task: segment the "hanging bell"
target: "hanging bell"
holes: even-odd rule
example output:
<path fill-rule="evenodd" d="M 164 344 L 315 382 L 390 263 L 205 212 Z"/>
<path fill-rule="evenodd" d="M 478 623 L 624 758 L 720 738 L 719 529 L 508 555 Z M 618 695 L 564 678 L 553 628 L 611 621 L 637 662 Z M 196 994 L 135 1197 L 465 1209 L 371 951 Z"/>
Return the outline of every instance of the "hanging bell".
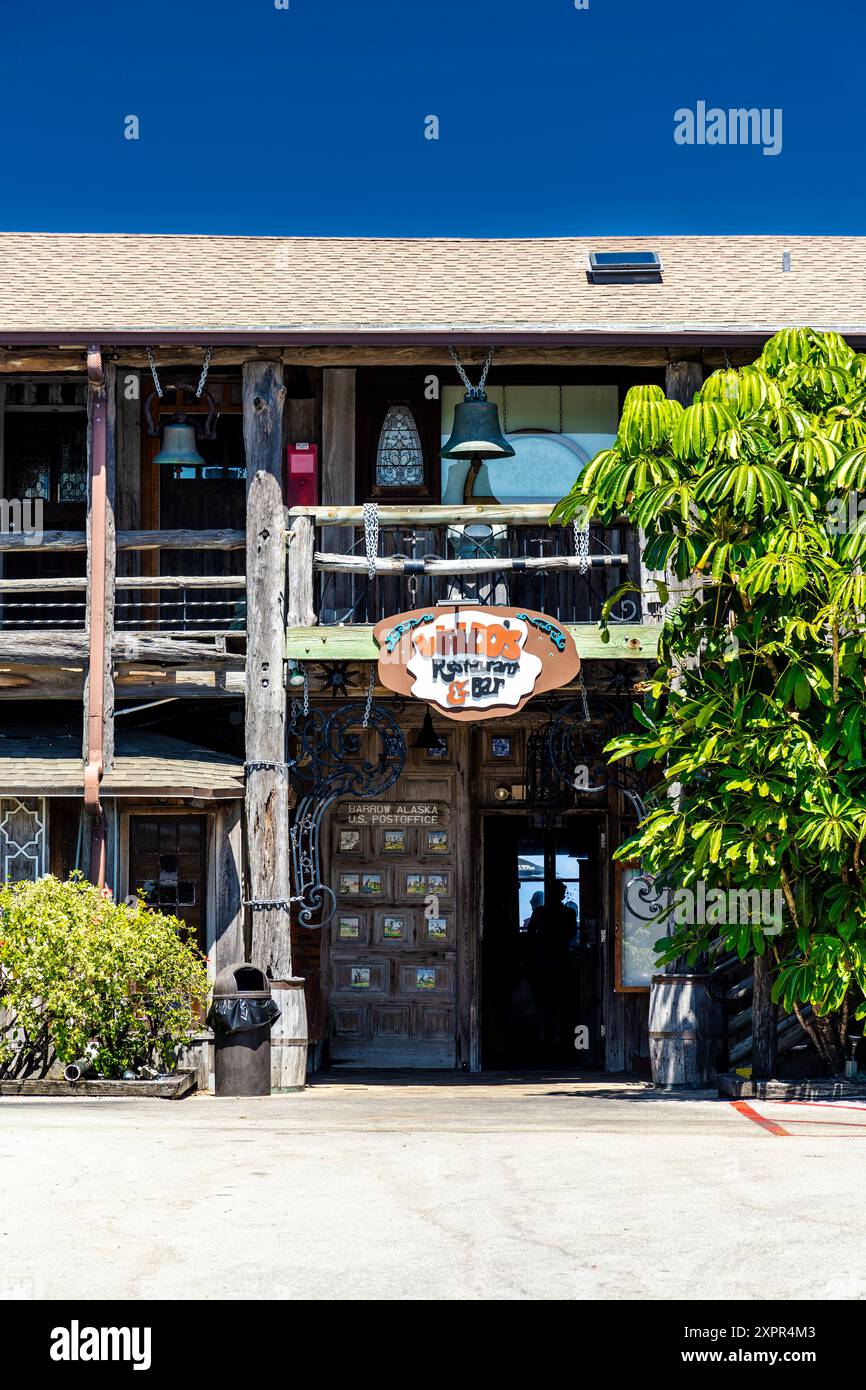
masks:
<path fill-rule="evenodd" d="M 203 466 L 205 461 L 197 450 L 195 428 L 182 414 L 174 417 L 164 426 L 160 449 L 154 460 L 156 465 L 173 467 L 177 468 Z"/>
<path fill-rule="evenodd" d="M 437 734 L 433 725 L 431 712 L 428 706 L 422 726 L 412 745 L 414 749 L 431 752 L 440 751 L 444 745 L 444 739 Z"/>
<path fill-rule="evenodd" d="M 498 409 L 496 402 L 488 402 L 485 392 L 478 387 L 467 392 L 464 401 L 455 407 L 451 437 L 441 451 L 441 456 L 445 458 L 464 458 L 491 459 L 499 457 L 513 457 L 515 452 L 501 432 Z"/>

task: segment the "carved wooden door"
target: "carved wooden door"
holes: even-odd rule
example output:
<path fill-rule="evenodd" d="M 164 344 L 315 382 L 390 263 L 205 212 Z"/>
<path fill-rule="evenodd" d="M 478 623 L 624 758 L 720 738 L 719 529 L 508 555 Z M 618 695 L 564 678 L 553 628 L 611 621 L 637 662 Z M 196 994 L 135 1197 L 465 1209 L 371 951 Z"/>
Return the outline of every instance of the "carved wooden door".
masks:
<path fill-rule="evenodd" d="M 410 749 L 405 773 L 383 799 L 376 801 L 348 800 L 338 804 L 330 818 L 330 880 L 337 897 L 337 911 L 329 930 L 329 1052 L 331 1065 L 356 1068 L 453 1068 L 456 1064 L 457 925 L 456 920 L 458 858 L 454 817 L 455 776 L 450 735 L 442 756 L 432 758 L 424 750 Z"/>

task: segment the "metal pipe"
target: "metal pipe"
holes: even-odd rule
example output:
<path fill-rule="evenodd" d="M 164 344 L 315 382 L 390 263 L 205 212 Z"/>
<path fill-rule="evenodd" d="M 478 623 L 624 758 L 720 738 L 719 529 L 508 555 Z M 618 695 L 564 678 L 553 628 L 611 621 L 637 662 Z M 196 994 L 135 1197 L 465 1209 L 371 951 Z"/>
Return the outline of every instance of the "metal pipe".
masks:
<path fill-rule="evenodd" d="M 83 1057 L 74 1062 L 69 1064 L 65 1067 L 63 1072 L 64 1078 L 67 1082 L 74 1083 L 95 1075 L 95 1073 L 89 1058 Z"/>
<path fill-rule="evenodd" d="M 88 349 L 87 369 L 91 398 L 90 503 L 90 579 L 87 758 L 84 776 L 84 806 L 91 820 L 90 879 L 101 889 L 105 884 L 106 860 L 106 832 L 105 817 L 100 798 L 100 786 L 104 771 L 104 674 L 105 652 L 107 486 L 107 396 L 102 356 L 98 344 Z"/>

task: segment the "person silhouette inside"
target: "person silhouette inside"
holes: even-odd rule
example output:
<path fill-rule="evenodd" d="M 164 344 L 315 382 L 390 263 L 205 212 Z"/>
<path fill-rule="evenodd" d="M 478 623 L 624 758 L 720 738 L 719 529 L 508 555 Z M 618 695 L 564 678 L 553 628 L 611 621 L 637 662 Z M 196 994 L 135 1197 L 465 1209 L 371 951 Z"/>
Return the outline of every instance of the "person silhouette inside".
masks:
<path fill-rule="evenodd" d="M 535 906 L 527 927 L 530 943 L 533 993 L 538 1041 L 542 1047 L 559 1045 L 563 1035 L 564 1014 L 569 978 L 570 946 L 577 930 L 577 917 L 574 907 L 565 903 L 566 885 L 557 879 L 552 895 L 552 902 Z"/>

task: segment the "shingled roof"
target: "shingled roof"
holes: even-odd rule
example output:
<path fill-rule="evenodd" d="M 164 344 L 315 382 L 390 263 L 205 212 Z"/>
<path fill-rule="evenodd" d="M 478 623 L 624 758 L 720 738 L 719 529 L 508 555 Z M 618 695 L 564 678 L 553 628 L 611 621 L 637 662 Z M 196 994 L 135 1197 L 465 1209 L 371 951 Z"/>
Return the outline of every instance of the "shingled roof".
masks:
<path fill-rule="evenodd" d="M 148 732 L 117 730 L 115 763 L 102 782 L 103 797 L 158 796 L 225 799 L 240 798 L 244 795 L 243 765 L 238 759 L 180 740 Z M 18 732 L 0 737 L 0 795 L 82 796 L 84 769 L 80 738 L 58 732 Z"/>
<path fill-rule="evenodd" d="M 323 340 L 375 335 L 558 334 L 646 339 L 684 334 L 765 335 L 784 325 L 805 324 L 855 335 L 866 333 L 866 236 L 688 236 L 515 239 L 334 239 L 156 235 L 0 233 L 0 342 L 15 342 L 15 335 L 58 335 L 55 341 L 122 341 L 129 336 L 167 341 L 166 334 L 218 339 L 278 336 L 290 341 L 317 335 Z M 664 266 L 661 284 L 593 284 L 586 271 L 590 251 L 656 250 Z M 790 251 L 790 271 L 783 270 L 783 251 Z"/>

